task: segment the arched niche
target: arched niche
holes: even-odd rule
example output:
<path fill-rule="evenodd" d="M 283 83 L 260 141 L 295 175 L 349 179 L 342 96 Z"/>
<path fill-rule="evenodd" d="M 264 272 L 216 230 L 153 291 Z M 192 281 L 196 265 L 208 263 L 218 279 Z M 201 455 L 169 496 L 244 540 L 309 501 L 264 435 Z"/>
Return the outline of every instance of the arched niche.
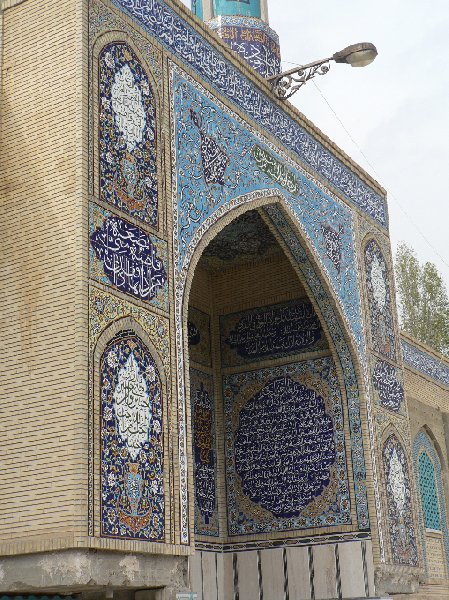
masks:
<path fill-rule="evenodd" d="M 121 540 L 143 541 L 148 550 L 148 542 L 158 543 L 167 541 L 170 529 L 169 515 L 170 509 L 167 447 L 168 443 L 167 418 L 167 379 L 162 360 L 144 328 L 130 316 L 116 320 L 103 331 L 96 344 L 93 356 L 93 375 L 94 413 L 93 417 L 94 453 L 94 492 L 93 507 L 96 536 Z M 134 402 L 129 403 L 130 396 Z"/>
<path fill-rule="evenodd" d="M 98 37 L 93 48 L 93 87 L 92 92 L 93 164 L 91 169 L 92 191 L 99 200 L 153 229 L 160 229 L 162 218 L 160 211 L 161 170 L 159 144 L 161 126 L 160 121 L 160 102 L 158 89 L 150 68 L 139 50 L 124 32 L 109 32 Z"/>
<path fill-rule="evenodd" d="M 386 511 L 390 544 L 390 559 L 393 564 L 404 565 L 415 567 L 419 566 L 418 549 L 413 514 L 413 491 L 409 463 L 403 444 L 395 431 L 390 426 L 384 434 L 382 449 L 383 472 L 384 476 Z"/>
<path fill-rule="evenodd" d="M 314 355 L 317 349 L 313 347 L 314 340 L 310 337 L 312 349 L 307 355 L 307 347 L 293 349 L 293 353 L 300 354 L 303 349 L 306 356 L 331 363 L 336 375 L 337 386 L 339 390 L 341 406 L 340 412 L 348 426 L 347 435 L 343 443 L 347 446 L 344 460 L 348 459 L 350 486 L 348 498 L 352 503 L 352 516 L 342 524 L 334 515 L 326 521 L 325 512 L 318 507 L 319 502 L 315 502 L 309 513 L 315 516 L 302 521 L 302 526 L 297 526 L 301 515 L 286 517 L 286 520 L 298 517 L 296 524 L 285 527 L 272 522 L 270 526 L 248 529 L 247 533 L 255 534 L 262 533 L 266 535 L 286 531 L 306 529 L 319 531 L 320 528 L 338 526 L 354 530 L 369 530 L 368 504 L 366 494 L 366 474 L 365 455 L 363 447 L 361 407 L 362 402 L 356 361 L 347 338 L 350 336 L 340 322 L 331 292 L 326 289 L 322 281 L 322 273 L 314 266 L 305 242 L 301 241 L 296 227 L 289 217 L 284 206 L 272 199 L 260 199 L 246 204 L 228 213 L 209 230 L 200 241 L 191 259 L 189 271 L 185 279 L 186 286 L 183 294 L 177 297 L 183 299 L 179 322 L 182 318 L 184 339 L 178 337 L 178 348 L 181 352 L 181 359 L 177 364 L 184 370 L 188 364 L 188 338 L 195 340 L 195 335 L 199 346 L 198 325 L 189 321 L 189 300 L 195 285 L 195 274 L 208 252 L 206 247 L 214 244 L 214 240 L 220 242 L 220 232 L 231 223 L 236 223 L 252 213 L 256 213 L 274 243 L 278 248 L 300 289 L 304 295 L 302 299 L 311 307 L 312 313 L 323 328 L 323 336 L 326 340 L 326 348 Z M 224 464 L 224 457 L 220 458 L 217 449 L 212 459 L 211 447 L 214 443 L 214 437 L 211 433 L 211 425 L 217 417 L 211 407 L 216 405 L 211 397 L 216 394 L 217 384 L 213 380 L 213 366 L 203 363 L 203 381 L 199 380 L 195 372 L 191 378 L 195 384 L 191 388 L 191 396 L 187 414 L 192 406 L 193 415 L 201 413 L 202 423 L 202 432 L 199 436 L 193 427 L 193 447 L 194 463 L 201 453 L 201 443 L 203 447 L 203 456 L 206 467 L 212 467 L 220 462 Z M 265 356 L 257 365 L 262 372 L 274 368 L 281 379 L 288 371 L 289 367 L 282 364 L 282 357 Z M 212 504 L 205 511 L 209 510 L 207 521 L 202 520 L 202 535 L 220 538 L 222 534 L 216 528 L 219 519 L 213 515 Z M 265 307 L 269 306 L 275 316 L 277 310 L 289 310 L 276 301 L 276 294 L 270 293 L 263 303 Z M 257 404 L 263 401 L 270 389 L 258 389 L 250 400 Z M 223 476 L 219 482 L 210 480 L 209 490 L 223 488 Z M 293 383 L 289 382 L 292 388 L 305 384 L 298 371 Z M 322 397 L 318 402 L 324 418 L 328 406 Z M 200 310 L 196 317 L 204 322 L 211 316 Z M 250 244 L 257 241 L 249 239 L 251 232 L 247 232 L 245 243 Z M 316 490 L 316 497 L 322 498 L 324 490 Z M 254 389 L 254 382 L 248 381 L 248 390 Z M 186 373 L 187 388 L 189 386 L 189 373 Z M 242 489 L 235 490 L 235 495 L 241 495 Z M 290 308 L 298 298 L 291 298 Z M 238 534 L 236 527 L 233 533 L 240 536 L 242 529 Z M 222 437 L 226 432 L 222 429 L 219 433 Z M 234 367 L 227 365 L 228 373 Z M 251 360 L 247 369 L 251 372 Z M 227 456 L 227 464 L 233 461 Z M 267 523 L 267 514 L 262 517 Z M 194 363 L 202 362 L 195 358 Z M 226 482 L 229 489 L 229 476 Z M 221 509 L 223 523 L 223 505 Z M 193 487 L 190 493 L 195 494 Z M 324 517 L 320 522 L 319 515 Z M 258 495 L 255 491 L 253 499 Z M 254 505 L 250 507 L 254 513 Z M 266 507 L 268 501 L 264 498 Z M 229 515 L 229 505 L 226 509 Z"/>
<path fill-rule="evenodd" d="M 442 479 L 442 466 L 440 458 L 439 449 L 432 433 L 427 427 L 423 427 L 416 436 L 413 443 L 413 459 L 420 507 L 421 541 L 423 550 L 426 574 L 429 579 L 447 579 L 449 560 L 449 540 L 445 497 Z"/>

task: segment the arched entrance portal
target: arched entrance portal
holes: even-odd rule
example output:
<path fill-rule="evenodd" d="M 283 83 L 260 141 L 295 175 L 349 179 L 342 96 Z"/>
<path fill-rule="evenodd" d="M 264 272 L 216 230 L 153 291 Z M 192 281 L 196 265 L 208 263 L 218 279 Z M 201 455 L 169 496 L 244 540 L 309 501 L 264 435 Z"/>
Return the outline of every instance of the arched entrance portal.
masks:
<path fill-rule="evenodd" d="M 357 382 L 349 353 L 340 328 L 322 309 L 332 310 L 324 292 L 314 295 L 311 278 L 303 282 L 291 263 L 307 261 L 306 256 L 290 256 L 282 240 L 282 212 L 271 207 L 248 210 L 222 229 L 204 250 L 196 267 L 190 290 L 188 312 L 189 371 L 195 511 L 195 544 L 198 552 L 191 562 L 192 587 L 203 599 L 219 597 L 218 590 L 233 590 L 241 600 L 265 597 L 299 597 L 299 590 L 321 598 L 346 597 L 342 590 L 341 567 L 345 560 L 360 562 L 359 581 L 352 581 L 351 597 L 366 597 L 369 585 L 367 546 L 368 515 L 359 491 L 366 473 L 360 436 L 360 405 L 348 411 L 348 393 L 357 393 Z M 303 538 L 339 532 L 333 545 L 304 545 Z M 326 568 L 326 577 L 319 575 L 313 564 Z"/>

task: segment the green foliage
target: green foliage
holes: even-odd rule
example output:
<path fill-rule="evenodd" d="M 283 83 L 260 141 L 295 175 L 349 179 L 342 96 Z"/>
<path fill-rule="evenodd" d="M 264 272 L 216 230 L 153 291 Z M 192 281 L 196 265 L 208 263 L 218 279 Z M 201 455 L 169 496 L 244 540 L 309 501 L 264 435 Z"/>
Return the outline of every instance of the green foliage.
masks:
<path fill-rule="evenodd" d="M 404 331 L 449 357 L 449 301 L 447 292 L 444 282 L 435 265 L 429 262 L 420 264 L 413 250 L 402 242 L 398 247 L 395 259 L 395 269 L 401 326 Z"/>

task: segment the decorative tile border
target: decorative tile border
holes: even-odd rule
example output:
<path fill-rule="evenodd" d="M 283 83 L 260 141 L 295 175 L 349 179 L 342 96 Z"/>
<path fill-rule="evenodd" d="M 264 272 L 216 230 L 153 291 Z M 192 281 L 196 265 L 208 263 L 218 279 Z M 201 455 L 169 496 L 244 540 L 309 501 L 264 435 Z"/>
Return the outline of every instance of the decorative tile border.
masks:
<path fill-rule="evenodd" d="M 224 58 L 222 54 L 161 0 L 148 0 L 144 3 L 139 0 L 112 0 L 117 7 L 124 11 L 167 49 L 172 52 L 192 69 L 269 133 L 279 140 L 282 144 L 319 175 L 323 177 L 350 201 L 384 227 L 388 227 L 388 218 L 385 200 L 375 192 L 328 150 L 282 110 L 278 107 L 235 67 Z"/>
<path fill-rule="evenodd" d="M 449 367 L 445 364 L 423 350 L 420 349 L 404 339 L 401 340 L 404 364 L 432 379 L 441 385 L 449 387 Z"/>

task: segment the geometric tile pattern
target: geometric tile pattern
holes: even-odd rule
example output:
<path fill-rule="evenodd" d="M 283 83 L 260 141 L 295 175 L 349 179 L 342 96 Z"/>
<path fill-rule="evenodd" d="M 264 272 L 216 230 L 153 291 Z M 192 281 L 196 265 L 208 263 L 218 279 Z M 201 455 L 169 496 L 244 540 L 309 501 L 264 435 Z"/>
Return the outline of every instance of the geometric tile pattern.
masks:
<path fill-rule="evenodd" d="M 341 396 L 335 366 L 331 357 L 225 376 L 223 382 L 226 437 L 226 475 L 229 535 L 242 535 L 346 524 L 351 522 L 349 490 L 347 472 Z"/>
<path fill-rule="evenodd" d="M 426 527 L 432 525 L 431 529 L 436 529 L 442 531 L 447 566 L 449 570 L 449 533 L 447 523 L 447 516 L 445 499 L 443 487 L 442 476 L 441 463 L 433 442 L 429 436 L 425 431 L 421 430 L 417 435 L 413 443 L 413 457 L 416 479 L 419 485 L 421 500 L 420 505 L 421 535 L 422 545 L 425 555 L 425 564 L 426 572 L 430 571 L 426 556 L 426 548 L 425 531 Z M 429 460 L 431 463 L 432 469 L 425 468 Z M 421 487 L 421 478 L 425 485 Z M 425 499 L 423 502 L 423 495 Z"/>
<path fill-rule="evenodd" d="M 347 198 L 383 226 L 387 228 L 387 217 L 385 201 L 308 132 L 297 123 L 280 107 L 276 105 L 254 84 L 225 59 L 218 49 L 209 43 L 161 0 L 147 0 L 144 4 L 139 0 L 112 0 L 116 5 L 125 12 L 168 50 L 172 52 L 217 90 L 257 123 L 320 176 L 324 178 Z"/>

